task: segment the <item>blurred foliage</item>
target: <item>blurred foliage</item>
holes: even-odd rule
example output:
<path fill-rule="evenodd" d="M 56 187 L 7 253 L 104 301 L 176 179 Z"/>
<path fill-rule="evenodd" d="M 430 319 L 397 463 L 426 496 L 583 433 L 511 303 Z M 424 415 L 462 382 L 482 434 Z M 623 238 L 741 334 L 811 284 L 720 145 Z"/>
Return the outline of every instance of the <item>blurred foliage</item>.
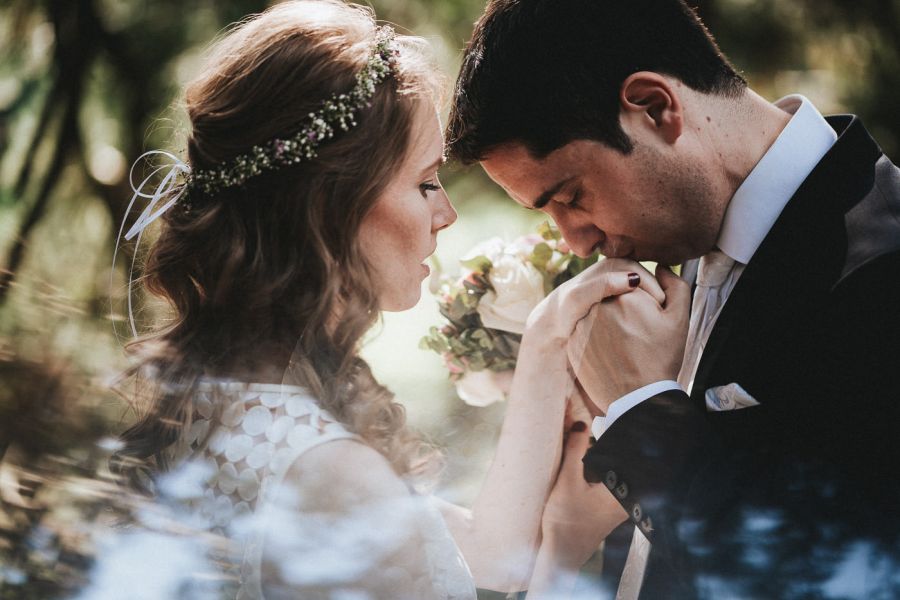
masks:
<path fill-rule="evenodd" d="M 127 419 L 126 404 L 110 393 L 103 380 L 123 369 L 123 352 L 111 325 L 121 319 L 109 305 L 110 282 L 115 291 L 113 306 L 121 302 L 124 274 L 110 272 L 113 239 L 129 196 L 126 166 L 146 148 L 177 148 L 184 121 L 176 100 L 181 85 L 195 73 L 204 45 L 227 25 L 268 5 L 260 0 L 5 0 L 0 9 L 0 425 L 0 598 L 54 597 L 81 581 L 89 550 L 79 546 L 78 520 L 95 518 L 77 496 L 94 485 L 105 490 L 103 440 Z M 758 91 L 771 98 L 796 91 L 807 95 L 825 112 L 859 113 L 889 156 L 898 157 L 900 143 L 900 0 L 696 0 L 696 6 L 725 51 Z M 483 0 L 372 0 L 378 16 L 426 37 L 433 43 L 438 64 L 452 77 L 471 26 L 482 10 Z M 444 181 L 462 216 L 460 224 L 481 221 L 479 233 L 496 226 L 498 214 L 520 215 L 479 170 L 449 167 Z M 463 449 L 452 462 L 492 443 L 503 408 L 480 412 L 456 404 L 430 427 L 444 429 L 442 439 Z M 450 474 L 462 477 L 463 466 Z"/>

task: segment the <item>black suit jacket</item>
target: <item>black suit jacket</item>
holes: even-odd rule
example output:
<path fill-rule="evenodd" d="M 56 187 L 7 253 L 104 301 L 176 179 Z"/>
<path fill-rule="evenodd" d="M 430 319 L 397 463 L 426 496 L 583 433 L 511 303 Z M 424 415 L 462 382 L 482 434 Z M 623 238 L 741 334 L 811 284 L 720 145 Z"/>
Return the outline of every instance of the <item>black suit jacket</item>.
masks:
<path fill-rule="evenodd" d="M 900 580 L 892 575 L 900 561 L 900 442 L 900 171 L 884 156 L 856 117 L 838 116 L 827 119 L 840 136 L 788 204 L 746 268 L 722 310 L 699 363 L 691 398 L 682 392 L 668 392 L 649 399 L 618 419 L 584 457 L 586 479 L 606 484 L 653 544 L 641 598 L 739 597 L 744 598 L 823 597 L 846 588 L 850 597 L 900 597 Z M 760 402 L 759 406 L 724 412 L 707 412 L 703 398 L 707 388 L 736 382 Z"/>

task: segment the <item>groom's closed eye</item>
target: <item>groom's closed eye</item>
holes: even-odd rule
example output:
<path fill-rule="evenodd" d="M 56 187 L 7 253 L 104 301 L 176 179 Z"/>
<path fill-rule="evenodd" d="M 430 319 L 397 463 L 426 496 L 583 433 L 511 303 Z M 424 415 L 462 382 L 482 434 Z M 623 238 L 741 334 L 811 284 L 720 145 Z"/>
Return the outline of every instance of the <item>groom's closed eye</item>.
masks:
<path fill-rule="evenodd" d="M 575 208 L 579 207 L 579 203 L 582 197 L 582 192 L 581 188 L 577 188 L 572 195 L 569 201 L 564 204 L 570 208 Z"/>
<path fill-rule="evenodd" d="M 557 194 L 568 184 L 575 178 L 572 176 L 559 182 L 544 192 L 536 199 L 531 207 L 527 207 L 535 210 L 539 210 L 545 207 L 553 198 Z"/>

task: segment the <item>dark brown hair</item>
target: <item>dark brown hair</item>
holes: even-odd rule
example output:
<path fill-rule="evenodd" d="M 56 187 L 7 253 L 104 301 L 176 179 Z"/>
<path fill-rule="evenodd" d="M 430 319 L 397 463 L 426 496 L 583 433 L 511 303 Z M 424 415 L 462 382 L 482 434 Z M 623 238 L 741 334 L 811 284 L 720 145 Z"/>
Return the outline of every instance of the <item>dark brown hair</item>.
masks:
<path fill-rule="evenodd" d="M 405 411 L 377 381 L 358 353 L 360 339 L 378 318 L 378 305 L 368 264 L 358 245 L 358 227 L 407 155 L 414 116 L 422 102 L 435 103 L 439 84 L 419 39 L 399 35 L 393 44 L 400 50 L 392 76 L 377 87 L 370 105 L 357 115 L 358 125 L 322 144 L 316 159 L 267 173 L 197 202 L 192 196 L 190 211 L 174 209 L 166 213 L 161 233 L 148 255 L 143 279 L 147 290 L 172 305 L 171 322 L 132 345 L 142 358 L 134 373 L 139 377 L 139 420 L 121 436 L 125 445 L 113 465 L 133 476 L 166 469 L 169 455 L 190 416 L 190 396 L 199 377 L 278 382 L 292 357 L 292 381 L 306 386 L 325 408 L 385 455 L 401 475 L 415 471 L 432 449 L 405 425 Z M 203 74 L 187 87 L 185 102 L 191 125 L 187 157 L 193 169 L 207 169 L 276 137 L 285 138 L 298 130 L 305 116 L 333 94 L 349 91 L 374 47 L 375 23 L 371 9 L 329 0 L 304 0 L 282 3 L 239 24 L 213 46 Z"/>
<path fill-rule="evenodd" d="M 446 133 L 450 156 L 467 164 L 483 160 L 492 149 L 510 142 L 521 143 L 538 159 L 576 139 L 596 140 L 622 152 L 629 153 L 633 145 L 619 123 L 619 90 L 628 75 L 643 70 L 672 75 L 694 90 L 707 93 L 738 94 L 747 86 L 744 80 L 729 63 L 695 13 L 680 0 L 490 0 L 467 46 L 457 81 Z"/>

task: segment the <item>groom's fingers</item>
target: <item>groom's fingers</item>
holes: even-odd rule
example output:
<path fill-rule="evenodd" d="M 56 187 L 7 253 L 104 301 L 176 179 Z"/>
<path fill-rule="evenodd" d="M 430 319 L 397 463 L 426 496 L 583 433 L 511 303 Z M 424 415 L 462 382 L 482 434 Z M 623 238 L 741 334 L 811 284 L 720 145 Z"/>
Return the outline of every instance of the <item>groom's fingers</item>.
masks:
<path fill-rule="evenodd" d="M 677 311 L 685 310 L 690 311 L 691 301 L 691 294 L 690 285 L 672 272 L 669 267 L 659 264 L 656 269 L 656 277 L 666 296 L 666 302 L 665 306 L 666 310 L 673 309 Z"/>
<path fill-rule="evenodd" d="M 590 430 L 589 423 L 582 421 L 577 421 L 569 431 L 566 442 L 564 459 L 566 464 L 570 465 L 580 473 L 581 471 L 581 459 L 586 453 L 590 446 Z"/>
<path fill-rule="evenodd" d="M 596 408 L 590 405 L 590 401 L 587 397 L 579 381 L 576 379 L 574 383 L 574 388 L 567 401 L 564 427 L 567 432 L 574 423 L 579 421 L 590 422 L 593 417 L 592 410 L 596 411 Z"/>

